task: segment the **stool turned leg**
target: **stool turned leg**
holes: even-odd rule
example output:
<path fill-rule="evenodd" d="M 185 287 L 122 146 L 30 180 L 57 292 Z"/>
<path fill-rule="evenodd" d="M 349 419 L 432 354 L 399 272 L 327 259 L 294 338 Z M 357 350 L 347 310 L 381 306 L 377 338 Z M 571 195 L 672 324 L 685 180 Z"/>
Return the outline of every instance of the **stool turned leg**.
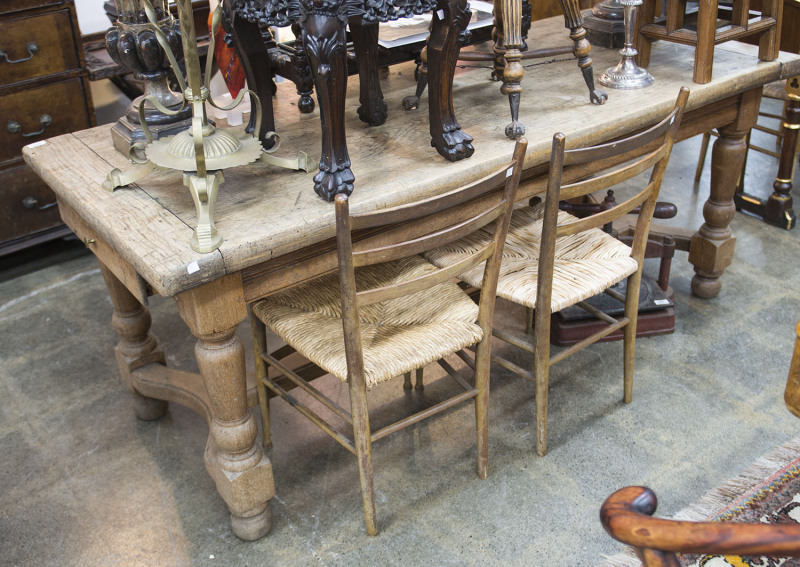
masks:
<path fill-rule="evenodd" d="M 521 49 L 522 43 L 522 5 L 521 0 L 503 0 L 503 20 L 504 24 L 505 58 L 506 63 L 503 75 L 503 83 L 501 87 L 501 93 L 509 97 L 511 116 L 511 123 L 505 127 L 505 135 L 513 141 L 525 135 L 525 127 L 519 120 L 519 108 L 522 89 L 521 82 L 524 76 L 524 69 L 521 63 L 522 57 Z"/>
<path fill-rule="evenodd" d="M 405 110 L 415 110 L 417 109 L 422 95 L 427 87 L 428 81 L 427 52 L 427 43 L 420 53 L 420 62 L 417 68 L 417 87 L 414 95 L 404 97 L 402 104 Z"/>
<path fill-rule="evenodd" d="M 150 332 L 151 319 L 149 311 L 120 281 L 103 263 L 98 262 L 114 307 L 114 313 L 112 317 L 112 324 L 120 339 L 115 351 L 122 378 L 132 395 L 133 407 L 137 418 L 147 421 L 158 419 L 166 413 L 168 405 L 166 401 L 146 397 L 137 392 L 131 379 L 131 373 L 135 370 L 151 363 L 166 364 L 164 352 L 159 347 L 155 338 Z"/>
<path fill-rule="evenodd" d="M 565 25 L 570 31 L 570 39 L 574 42 L 573 53 L 578 60 L 578 65 L 582 73 L 585 82 L 589 90 L 591 103 L 598 105 L 604 104 L 608 97 L 605 91 L 595 88 L 593 74 L 593 64 L 591 56 L 591 46 L 586 37 L 587 32 L 583 26 L 583 20 L 577 0 L 559 0 L 564 14 Z"/>
<path fill-rule="evenodd" d="M 408 372 L 404 374 L 404 380 L 403 389 L 406 391 L 411 391 L 412 389 L 411 374 L 412 373 Z"/>
<path fill-rule="evenodd" d="M 765 210 L 765 220 L 776 225 L 788 230 L 793 228 L 796 221 L 796 216 L 792 208 L 793 202 L 791 194 L 795 163 L 795 158 L 800 128 L 800 77 L 789 78 L 786 88 L 790 99 L 785 108 L 785 115 L 783 123 L 783 140 L 776 180 L 773 185 L 774 193 L 767 199 Z M 797 95 L 791 92 L 793 85 Z"/>

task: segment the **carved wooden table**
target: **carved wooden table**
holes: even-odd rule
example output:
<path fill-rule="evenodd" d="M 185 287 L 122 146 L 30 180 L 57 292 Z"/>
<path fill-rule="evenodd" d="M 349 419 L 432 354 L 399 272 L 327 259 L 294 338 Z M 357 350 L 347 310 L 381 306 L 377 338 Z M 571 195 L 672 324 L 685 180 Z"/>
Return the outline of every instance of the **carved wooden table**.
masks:
<path fill-rule="evenodd" d="M 162 416 L 169 401 L 185 404 L 207 418 L 210 432 L 205 454 L 207 468 L 231 513 L 233 531 L 244 540 L 262 537 L 272 527 L 268 503 L 274 492 L 271 464 L 257 441 L 257 426 L 247 409 L 256 399 L 248 395 L 244 349 L 233 331 L 246 317 L 247 303 L 336 267 L 333 207 L 310 190 L 311 174 L 291 172 L 256 163 L 225 171 L 226 181 L 217 200 L 216 225 L 225 240 L 214 253 L 197 254 L 188 246 L 196 210 L 178 172 L 152 173 L 138 185 L 107 193 L 100 186 L 111 167 L 129 167 L 111 145 L 108 126 L 61 136 L 24 149 L 25 159 L 57 194 L 63 219 L 99 258 L 115 308 L 113 324 L 121 338 L 116 353 L 125 382 L 133 394 L 135 413 L 144 420 Z M 507 105 L 481 68 L 457 71 L 454 82 L 461 122 L 485 141 L 469 160 L 448 163 L 430 151 L 423 113 L 392 112 L 385 125 L 366 128 L 354 117 L 348 117 L 350 155 L 360 174 L 360 185 L 350 202 L 356 211 L 386 207 L 454 188 L 495 168 L 509 158 L 514 143 L 506 138 Z M 800 56 L 783 54 L 774 62 L 758 62 L 757 48 L 731 42 L 716 48 L 714 79 L 706 85 L 693 85 L 680 133 L 681 139 L 719 127 L 720 133 L 712 154 L 711 194 L 704 208 L 705 222 L 693 237 L 689 259 L 695 265 L 694 293 L 711 298 L 720 291 L 722 270 L 731 262 L 735 240 L 728 226 L 734 214 L 733 195 L 745 150 L 744 136 L 755 121 L 763 83 L 800 74 Z M 680 86 L 691 83 L 691 49 L 662 42 L 653 45 L 651 67 L 656 85 L 642 90 L 612 92 L 602 112 L 587 102 L 581 78 L 570 61 L 536 67 L 519 111 L 528 128 L 529 147 L 519 199 L 527 199 L 543 189 L 552 133 L 563 130 L 571 144 L 599 143 L 651 124 L 670 110 Z M 197 339 L 198 375 L 170 368 L 151 333 L 147 299 L 152 293 L 175 298 L 181 316 Z M 319 147 L 319 117 L 296 112 L 293 85 L 280 83 L 275 107 L 287 153 Z M 413 63 L 394 66 L 383 86 L 388 106 L 399 109 L 403 97 L 414 86 Z M 533 23 L 542 48 L 563 42 L 562 17 Z M 618 51 L 597 48 L 594 57 L 600 69 L 617 63 Z"/>

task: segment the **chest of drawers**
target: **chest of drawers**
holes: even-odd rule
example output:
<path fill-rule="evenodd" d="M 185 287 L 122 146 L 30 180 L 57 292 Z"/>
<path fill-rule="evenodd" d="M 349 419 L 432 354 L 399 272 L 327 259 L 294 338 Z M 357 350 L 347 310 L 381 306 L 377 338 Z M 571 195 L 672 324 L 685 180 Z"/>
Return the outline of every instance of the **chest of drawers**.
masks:
<path fill-rule="evenodd" d="M 0 255 L 68 234 L 69 230 L 61 223 L 54 196 L 47 186 L 23 163 L 21 152 L 22 146 L 58 135 L 94 126 L 94 114 L 88 80 L 81 47 L 81 37 L 73 1 L 63 0 L 4 0 L 0 4 Z"/>

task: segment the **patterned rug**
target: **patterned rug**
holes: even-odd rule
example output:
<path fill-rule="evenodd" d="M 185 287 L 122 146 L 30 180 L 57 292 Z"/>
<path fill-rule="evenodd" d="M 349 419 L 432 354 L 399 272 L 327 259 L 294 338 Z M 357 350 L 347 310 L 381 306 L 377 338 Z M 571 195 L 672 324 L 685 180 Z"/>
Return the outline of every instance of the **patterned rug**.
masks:
<path fill-rule="evenodd" d="M 783 445 L 768 455 L 761 458 L 738 476 L 705 496 L 698 502 L 676 514 L 673 519 L 700 521 L 783 523 L 800 523 L 800 437 Z M 687 556 L 681 556 L 681 566 L 687 567 L 800 567 L 800 559 L 727 556 Z M 630 549 L 625 552 L 609 558 L 600 567 L 634 567 L 642 565 Z"/>

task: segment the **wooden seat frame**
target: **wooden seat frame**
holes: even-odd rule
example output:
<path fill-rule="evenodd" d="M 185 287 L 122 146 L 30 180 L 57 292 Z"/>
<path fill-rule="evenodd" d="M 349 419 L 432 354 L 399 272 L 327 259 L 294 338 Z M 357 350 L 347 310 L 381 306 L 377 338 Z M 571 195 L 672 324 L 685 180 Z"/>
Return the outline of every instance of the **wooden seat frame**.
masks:
<path fill-rule="evenodd" d="M 800 525 L 782 524 L 764 524 L 725 522 L 698 522 L 658 519 L 651 517 L 657 506 L 656 496 L 648 487 L 630 486 L 619 490 L 609 497 L 601 507 L 600 516 L 604 529 L 615 539 L 632 546 L 643 567 L 681 567 L 676 553 L 715 555 L 768 556 L 775 557 L 800 557 Z"/>
<path fill-rule="evenodd" d="M 642 67 L 649 67 L 652 41 L 662 40 L 695 46 L 693 81 L 700 84 L 711 82 L 715 44 L 754 36 L 758 38 L 759 51 L 758 56 L 761 61 L 773 61 L 779 56 L 780 26 L 783 0 L 762 0 L 760 14 L 751 13 L 750 0 L 734 0 L 729 16 L 731 24 L 717 28 L 719 13 L 719 0 L 703 0 L 698 4 L 696 32 L 683 24 L 688 0 L 666 0 L 666 18 L 656 21 L 656 0 L 645 0 L 638 12 L 638 21 L 634 36 L 634 46 L 637 51 L 636 63 Z"/>
<path fill-rule="evenodd" d="M 566 135 L 555 133 L 553 140 L 539 256 L 536 308 L 534 314 L 534 339 L 532 345 L 528 340 L 494 329 L 494 336 L 534 355 L 533 372 L 497 355 L 492 356 L 493 361 L 535 383 L 536 413 L 536 451 L 542 457 L 547 451 L 547 403 L 550 366 L 619 329 L 623 329 L 624 353 L 624 402 L 632 401 L 634 350 L 641 275 L 649 228 L 661 184 L 689 92 L 685 87 L 680 90 L 675 107 L 664 120 L 644 131 L 620 140 L 592 147 L 566 150 Z M 550 357 L 551 302 L 556 243 L 557 238 L 601 227 L 630 212 L 641 205 L 632 237 L 631 255 L 638 263 L 638 270 L 628 277 L 626 296 L 609 289 L 604 292 L 625 304 L 624 316 L 617 320 L 583 301 L 574 303 L 608 325 L 582 340 Z M 578 198 L 607 189 L 653 168 L 647 186 L 634 196 L 612 208 L 588 217 L 558 224 L 559 201 Z M 566 168 L 577 167 L 592 162 L 614 161 L 642 147 L 653 148 L 647 154 L 601 172 L 594 177 L 562 185 L 562 175 Z"/>
<path fill-rule="evenodd" d="M 521 138 L 516 144 L 511 162 L 499 168 L 493 173 L 463 187 L 438 196 L 396 207 L 368 213 L 350 213 L 348 198 L 342 194 L 336 196 L 336 232 L 341 290 L 344 337 L 342 348 L 346 353 L 350 404 L 349 413 L 306 380 L 321 375 L 325 371 L 305 369 L 302 377 L 279 359 L 293 350 L 284 348 L 277 355 L 266 351 L 266 330 L 264 324 L 252 315 L 254 342 L 265 443 L 269 442 L 269 412 L 267 388 L 288 402 L 357 457 L 367 533 L 374 536 L 378 533 L 373 490 L 372 442 L 469 399 L 475 399 L 479 478 L 484 479 L 488 476 L 488 419 L 491 325 L 500 260 L 522 167 L 527 141 Z M 370 428 L 359 312 L 360 307 L 409 295 L 452 280 L 458 274 L 485 261 L 484 285 L 492 292 L 481 298 L 477 323 L 483 331 L 483 338 L 476 346 L 474 361 L 463 350 L 456 353 L 474 369 L 474 385 L 469 385 L 450 364 L 443 360 L 438 361 L 446 372 L 463 387 L 463 392 L 374 432 Z M 356 268 L 410 257 L 462 238 L 494 222 L 493 239 L 473 255 L 456 265 L 407 281 L 384 287 L 356 291 Z M 289 395 L 287 381 L 293 387 L 299 387 L 352 427 L 352 438 L 341 432 L 305 404 Z M 281 375 L 280 379 L 269 376 L 267 365 L 274 367 Z"/>

